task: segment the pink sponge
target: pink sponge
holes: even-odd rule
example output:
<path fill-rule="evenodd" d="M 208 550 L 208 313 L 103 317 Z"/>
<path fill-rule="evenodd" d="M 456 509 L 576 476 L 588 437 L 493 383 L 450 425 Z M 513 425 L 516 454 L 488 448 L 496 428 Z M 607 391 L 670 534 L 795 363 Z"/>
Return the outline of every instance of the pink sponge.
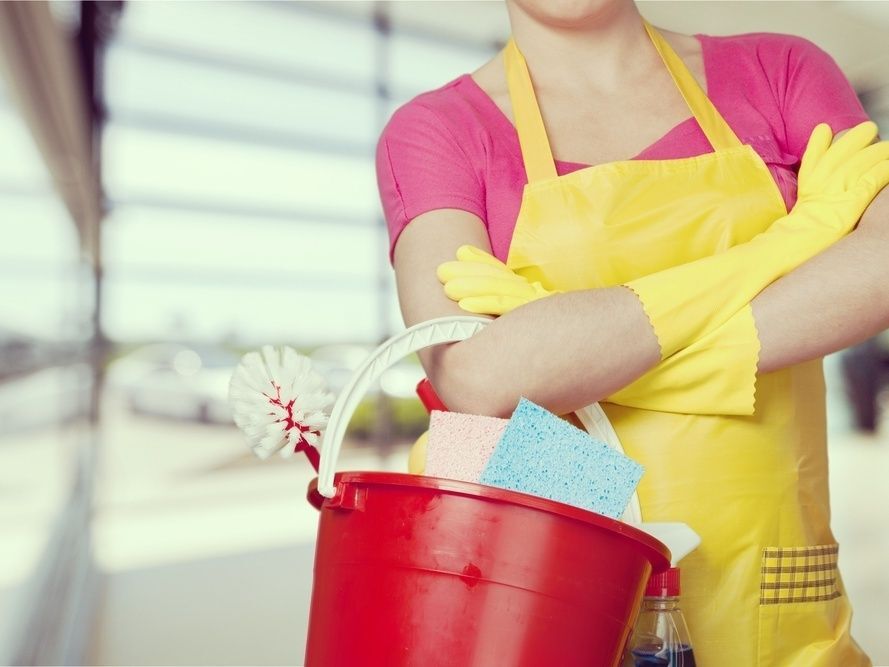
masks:
<path fill-rule="evenodd" d="M 431 414 L 425 471 L 426 475 L 477 483 L 506 427 L 508 420 L 491 417 L 433 410 Z"/>

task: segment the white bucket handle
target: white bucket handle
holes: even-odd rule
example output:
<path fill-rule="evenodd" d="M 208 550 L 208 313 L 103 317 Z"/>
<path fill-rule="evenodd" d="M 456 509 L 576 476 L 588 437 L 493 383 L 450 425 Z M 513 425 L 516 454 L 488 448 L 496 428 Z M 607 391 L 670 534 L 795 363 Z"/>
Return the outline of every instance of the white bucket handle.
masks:
<path fill-rule="evenodd" d="M 334 404 L 322 439 L 317 487 L 320 494 L 331 499 L 336 494 L 336 488 L 333 482 L 338 458 L 345 432 L 352 415 L 371 384 L 381 376 L 383 372 L 405 357 L 427 347 L 465 340 L 484 328 L 492 320 L 473 316 L 450 316 L 426 321 L 413 326 L 387 340 L 372 353 L 354 373 Z M 624 453 L 618 437 L 598 402 L 576 412 L 579 419 L 588 432 L 619 452 Z M 638 498 L 635 492 L 622 519 L 628 522 L 641 523 L 641 514 Z"/>

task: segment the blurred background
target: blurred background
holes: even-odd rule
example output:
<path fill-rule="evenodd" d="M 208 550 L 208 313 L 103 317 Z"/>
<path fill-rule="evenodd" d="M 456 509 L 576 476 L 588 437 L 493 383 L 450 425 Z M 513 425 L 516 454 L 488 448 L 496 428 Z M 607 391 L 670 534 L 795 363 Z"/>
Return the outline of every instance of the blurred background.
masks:
<path fill-rule="evenodd" d="M 0 3 L 0 476 L 0 664 L 299 664 L 303 655 L 316 516 L 303 497 L 312 473 L 304 460 L 256 462 L 233 426 L 226 402 L 227 382 L 241 353 L 264 343 L 288 343 L 311 355 L 336 391 L 373 346 L 402 328 L 386 251 L 386 234 L 377 197 L 373 157 L 376 138 L 392 111 L 407 99 L 478 67 L 503 44 L 509 29 L 502 2 L 8 2 Z M 827 359 L 834 529 L 842 545 L 840 563 L 855 610 L 854 634 L 878 664 L 889 664 L 885 603 L 888 598 L 889 450 L 889 340 L 884 336 Z M 889 128 L 889 2 L 660 2 L 639 2 L 643 14 L 658 26 L 689 33 L 786 32 L 809 38 L 835 56 L 875 121 Z M 422 370 L 410 359 L 389 371 L 360 407 L 351 425 L 341 467 L 404 470 L 407 445 L 426 427 L 425 414 L 412 392 Z"/>

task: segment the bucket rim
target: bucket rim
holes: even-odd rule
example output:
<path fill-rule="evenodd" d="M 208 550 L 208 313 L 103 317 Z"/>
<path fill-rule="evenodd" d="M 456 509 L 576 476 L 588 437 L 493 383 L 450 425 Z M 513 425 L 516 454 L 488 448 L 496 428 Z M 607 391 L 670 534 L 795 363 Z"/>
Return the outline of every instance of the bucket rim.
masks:
<path fill-rule="evenodd" d="M 337 488 L 337 496 L 341 495 L 349 484 L 368 484 L 420 488 L 434 490 L 514 504 L 559 515 L 630 537 L 646 548 L 653 574 L 664 571 L 670 567 L 671 554 L 667 546 L 648 533 L 627 523 L 584 509 L 538 496 L 502 488 L 458 480 L 405 473 L 369 471 L 342 471 L 335 474 L 334 484 Z M 308 485 L 307 500 L 319 511 L 327 500 L 317 490 L 318 478 L 313 478 Z"/>

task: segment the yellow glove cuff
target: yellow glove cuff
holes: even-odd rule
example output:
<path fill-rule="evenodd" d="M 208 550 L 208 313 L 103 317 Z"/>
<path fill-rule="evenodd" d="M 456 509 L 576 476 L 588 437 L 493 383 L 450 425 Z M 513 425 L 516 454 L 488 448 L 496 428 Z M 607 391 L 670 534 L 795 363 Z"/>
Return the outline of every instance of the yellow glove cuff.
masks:
<path fill-rule="evenodd" d="M 701 415 L 754 415 L 756 382 L 760 345 L 751 306 L 747 305 L 719 327 L 692 344 L 663 361 L 647 373 L 626 387 L 608 397 L 606 401 L 629 407 L 666 412 Z"/>

